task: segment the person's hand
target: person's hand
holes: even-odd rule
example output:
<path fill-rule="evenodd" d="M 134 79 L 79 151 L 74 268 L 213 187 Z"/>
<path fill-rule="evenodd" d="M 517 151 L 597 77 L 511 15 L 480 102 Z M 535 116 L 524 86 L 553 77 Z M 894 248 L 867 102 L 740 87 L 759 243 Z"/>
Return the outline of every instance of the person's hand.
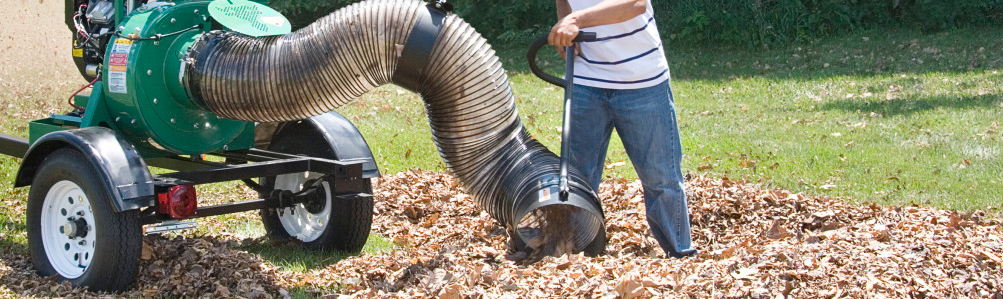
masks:
<path fill-rule="evenodd" d="M 557 46 L 570 46 L 573 40 L 578 34 L 580 29 L 577 23 L 577 18 L 574 14 L 570 14 L 560 19 L 552 28 L 548 37 L 548 43 Z"/>

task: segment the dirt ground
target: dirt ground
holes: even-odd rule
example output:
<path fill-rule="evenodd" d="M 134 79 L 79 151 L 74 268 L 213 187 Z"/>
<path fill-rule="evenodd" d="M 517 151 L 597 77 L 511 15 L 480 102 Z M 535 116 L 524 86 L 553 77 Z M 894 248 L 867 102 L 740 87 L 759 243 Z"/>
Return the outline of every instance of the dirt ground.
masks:
<path fill-rule="evenodd" d="M 70 32 L 64 23 L 63 14 L 63 1 L 7 0 L 0 0 L 0 78 L 12 88 L 25 88 L 40 84 L 85 83 L 72 64 Z"/>
<path fill-rule="evenodd" d="M 15 135 L 25 136 L 28 121 L 46 116 L 50 113 L 64 112 L 70 110 L 65 100 L 71 93 L 86 82 L 78 73 L 72 61 L 70 33 L 63 21 L 63 2 L 54 0 L 42 1 L 0 0 L 0 111 L 9 117 L 0 118 L 0 132 Z"/>

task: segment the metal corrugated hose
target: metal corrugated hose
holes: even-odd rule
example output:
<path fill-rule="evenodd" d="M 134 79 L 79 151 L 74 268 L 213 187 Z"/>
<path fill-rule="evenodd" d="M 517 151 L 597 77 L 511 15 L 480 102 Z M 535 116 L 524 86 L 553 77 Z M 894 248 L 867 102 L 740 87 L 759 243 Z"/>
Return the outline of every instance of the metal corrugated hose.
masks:
<path fill-rule="evenodd" d="M 284 36 L 256 38 L 230 32 L 214 31 L 203 35 L 190 49 L 184 81 L 195 104 L 226 118 L 248 121 L 268 122 L 304 119 L 336 108 L 383 84 L 394 83 L 417 93 L 424 99 L 434 141 L 446 165 L 483 208 L 515 234 L 516 244 L 556 230 L 545 226 L 559 224 L 572 228 L 575 251 L 599 253 L 605 243 L 602 209 L 597 197 L 577 171 L 571 174 L 571 194 L 567 201 L 560 201 L 556 193 L 559 159 L 525 131 L 518 116 L 513 94 L 505 72 L 490 46 L 471 26 L 453 14 L 446 14 L 415 0 L 373 0 L 354 4 L 339 10 L 302 29 Z"/>

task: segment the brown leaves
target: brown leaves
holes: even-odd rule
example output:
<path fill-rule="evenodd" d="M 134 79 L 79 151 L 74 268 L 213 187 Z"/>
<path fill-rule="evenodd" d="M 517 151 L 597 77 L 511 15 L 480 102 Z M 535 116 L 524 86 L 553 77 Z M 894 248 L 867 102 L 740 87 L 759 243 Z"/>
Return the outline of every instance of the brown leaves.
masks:
<path fill-rule="evenodd" d="M 702 253 L 689 259 L 667 259 L 649 233 L 639 181 L 606 180 L 599 192 L 603 202 L 609 240 L 607 255 L 591 258 L 580 255 L 549 256 L 532 265 L 520 265 L 505 258 L 508 238 L 504 228 L 479 209 L 447 173 L 411 171 L 381 177 L 375 182 L 376 209 L 372 232 L 402 245 L 397 250 L 350 257 L 328 267 L 298 273 L 275 268 L 254 255 L 228 247 L 229 242 L 208 237 L 167 239 L 147 237 L 152 259 L 144 260 L 137 284 L 122 297 L 218 297 L 277 298 L 288 296 L 285 288 L 303 288 L 315 296 L 334 291 L 360 298 L 480 298 L 607 297 L 611 298 L 716 297 L 850 297 L 855 298 L 920 296 L 935 297 L 1001 297 L 997 287 L 1003 284 L 1003 228 L 997 216 L 978 211 L 962 213 L 917 206 L 895 207 L 852 205 L 835 198 L 808 196 L 779 189 L 765 190 L 747 182 L 698 176 L 687 181 L 694 244 Z M 0 255 L 0 296 L 95 296 L 49 278 L 37 278 L 26 256 Z"/>
<path fill-rule="evenodd" d="M 281 287 L 275 284 L 269 270 L 260 258 L 242 251 L 232 250 L 228 242 L 209 238 L 192 239 L 181 237 L 170 239 L 157 236 L 148 236 L 144 242 L 144 249 L 148 248 L 151 252 L 153 259 L 141 262 L 140 273 L 137 280 L 137 286 L 141 286 L 145 296 L 155 290 L 154 296 L 169 296 L 192 297 L 210 295 L 225 297 L 233 295 L 250 298 L 271 298 Z"/>
<path fill-rule="evenodd" d="M 182 237 L 171 239 L 155 236 L 147 236 L 144 242 L 143 256 L 136 282 L 131 290 L 117 295 L 123 298 L 150 297 L 221 297 L 272 298 L 283 288 L 274 283 L 275 268 L 263 264 L 260 258 L 246 252 L 229 249 L 228 242 L 210 238 L 193 239 Z M 54 278 L 41 278 L 36 275 L 27 257 L 4 254 L 0 258 L 0 281 L 5 286 L 0 291 L 0 296 L 7 297 L 13 294 L 32 294 L 45 297 L 78 297 L 97 298 L 98 294 L 86 292 L 72 287 L 68 282 L 56 283 Z"/>
<path fill-rule="evenodd" d="M 756 163 L 755 161 L 748 159 L 746 155 L 742 154 L 739 159 L 739 166 L 742 167 L 755 169 Z"/>
<path fill-rule="evenodd" d="M 154 253 L 152 248 L 147 242 L 143 242 L 142 245 L 141 256 L 141 260 L 149 260 L 153 258 L 154 257 Z"/>
<path fill-rule="evenodd" d="M 933 247 L 960 243 L 937 242 L 946 234 L 955 240 L 974 237 L 972 230 L 982 231 L 981 235 L 998 240 L 1001 233 L 996 222 L 986 222 L 980 211 L 968 216 L 946 212 L 922 207 L 893 208 L 877 206 L 853 206 L 837 199 L 811 197 L 782 190 L 763 190 L 745 182 L 697 177 L 687 183 L 695 243 L 703 252 L 698 257 L 679 260 L 663 258 L 661 250 L 651 237 L 645 220 L 640 183 L 615 180 L 605 182 L 600 192 L 605 210 L 610 243 L 605 257 L 590 258 L 579 255 L 546 258 L 530 266 L 520 266 L 504 259 L 505 231 L 482 213 L 463 219 L 461 225 L 450 227 L 446 231 L 462 231 L 461 235 L 477 235 L 484 239 L 452 240 L 424 234 L 412 241 L 427 244 L 434 240 L 450 244 L 434 250 L 412 250 L 405 255 L 425 257 L 424 262 L 392 266 L 404 268 L 422 278 L 391 288 L 370 289 L 384 283 L 362 281 L 360 287 L 346 292 L 366 297 L 439 297 L 462 289 L 465 297 L 487 297 L 606 297 L 639 298 L 684 296 L 709 297 L 718 294 L 741 297 L 770 297 L 792 295 L 797 297 L 846 296 L 852 297 L 907 296 L 912 291 L 921 291 L 928 295 L 968 294 L 953 289 L 949 271 L 936 272 L 951 256 L 967 265 L 964 271 L 980 278 L 969 282 L 968 291 L 986 292 L 1001 279 L 975 267 L 996 266 L 991 255 L 999 256 L 1003 250 L 997 241 L 983 254 L 973 247 L 947 250 Z M 395 206 L 417 205 L 425 207 L 423 190 L 409 194 L 387 194 Z M 434 284 L 420 283 L 444 272 L 465 283 Z M 383 177 L 396 186 L 398 180 L 410 180 L 415 175 L 438 176 L 432 173 L 418 172 Z M 331 267 L 348 278 L 355 267 L 342 263 Z M 449 207 L 428 212 L 440 214 L 439 222 L 449 220 Z M 394 208 L 384 211 L 390 214 L 403 213 Z M 421 221 L 407 230 L 422 229 Z M 383 215 L 379 219 L 394 219 L 394 215 Z M 971 253 L 954 256 L 952 251 Z M 386 281 L 396 281 L 392 274 Z"/>

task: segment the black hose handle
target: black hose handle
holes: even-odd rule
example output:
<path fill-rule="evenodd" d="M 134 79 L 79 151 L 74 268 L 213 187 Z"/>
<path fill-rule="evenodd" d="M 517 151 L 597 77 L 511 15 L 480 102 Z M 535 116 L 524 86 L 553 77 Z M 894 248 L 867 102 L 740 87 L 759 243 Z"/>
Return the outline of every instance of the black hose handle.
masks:
<path fill-rule="evenodd" d="M 536 63 L 536 56 L 539 49 L 548 44 L 549 33 L 541 36 L 532 43 L 527 53 L 527 57 L 531 71 L 539 78 L 547 82 L 563 88 L 567 84 L 564 80 L 555 76 L 546 73 L 539 68 Z M 588 32 L 580 31 L 573 41 L 574 42 L 589 41 L 596 41 L 596 34 L 593 32 Z"/>

